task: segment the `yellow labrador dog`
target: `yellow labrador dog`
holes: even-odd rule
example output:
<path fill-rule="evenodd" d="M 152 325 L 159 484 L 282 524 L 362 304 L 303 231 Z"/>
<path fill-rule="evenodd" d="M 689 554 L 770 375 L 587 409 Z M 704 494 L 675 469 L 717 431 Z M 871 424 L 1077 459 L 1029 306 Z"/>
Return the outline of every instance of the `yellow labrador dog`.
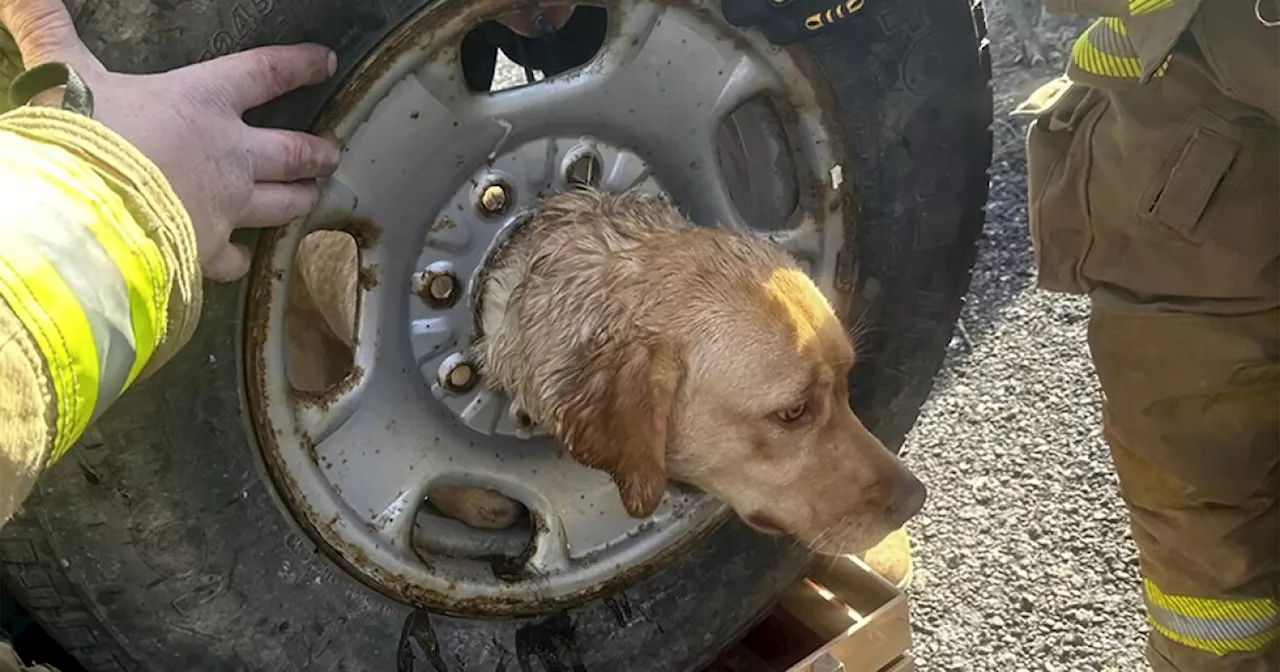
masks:
<path fill-rule="evenodd" d="M 787 254 L 754 237 L 690 224 L 670 203 L 635 191 L 618 195 L 585 188 L 551 196 L 491 257 L 478 305 L 481 334 L 474 353 L 487 381 L 509 394 L 518 408 L 551 433 L 571 458 L 610 474 L 630 515 L 644 518 L 657 508 L 669 478 L 691 484 L 726 502 L 751 526 L 768 533 L 791 533 L 821 554 L 864 552 L 918 512 L 925 498 L 924 486 L 865 428 L 848 406 L 846 379 L 856 356 L 848 335 L 823 295 Z M 335 237 L 310 236 L 299 253 L 290 333 L 315 331 L 291 336 L 295 350 L 318 371 L 340 370 L 350 358 L 356 250 Z M 477 527 L 502 527 L 514 520 L 519 506 L 490 489 L 452 487 L 431 492 L 432 501 L 445 514 Z M 331 281 L 340 269 L 346 284 Z"/>

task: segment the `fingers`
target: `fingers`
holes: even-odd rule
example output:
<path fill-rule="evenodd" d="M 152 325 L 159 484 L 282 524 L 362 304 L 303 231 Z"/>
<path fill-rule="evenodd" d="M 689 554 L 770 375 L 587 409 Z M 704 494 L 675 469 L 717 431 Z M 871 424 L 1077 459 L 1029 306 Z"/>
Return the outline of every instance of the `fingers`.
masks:
<path fill-rule="evenodd" d="M 64 61 L 79 69 L 97 65 L 97 61 L 88 51 L 79 38 L 70 15 L 62 0 L 24 0 L 20 1 L 0 1 L 0 22 L 13 36 L 23 58 L 24 67 L 28 69 L 48 61 Z"/>
<path fill-rule="evenodd" d="M 298 218 L 308 215 L 318 202 L 320 194 L 318 186 L 312 181 L 284 183 L 261 182 L 255 185 L 236 228 L 256 228 L 282 226 Z"/>
<path fill-rule="evenodd" d="M 248 271 L 250 264 L 250 249 L 245 245 L 237 243 L 228 243 L 211 259 L 202 266 L 202 270 L 205 277 L 211 280 L 219 282 L 231 282 L 242 278 Z"/>
<path fill-rule="evenodd" d="M 251 149 L 253 160 L 254 180 L 261 182 L 291 182 L 329 175 L 337 168 L 341 155 L 341 150 L 337 141 L 331 137 L 318 136 L 308 133 L 286 130 L 253 128 L 247 143 Z"/>
<path fill-rule="evenodd" d="M 196 66 L 202 76 L 211 78 L 229 93 L 231 104 L 240 112 L 261 105 L 295 89 L 323 82 L 336 71 L 336 54 L 324 45 L 305 43 L 289 45 L 266 46 L 230 54 Z"/>
<path fill-rule="evenodd" d="M 234 228 L 256 228 L 282 226 L 298 218 L 307 216 L 319 200 L 319 189 L 313 181 L 288 183 L 259 183 L 255 185 L 240 219 Z M 204 276 L 217 282 L 229 282 L 238 280 L 246 274 L 250 266 L 251 252 L 247 245 L 227 241 L 214 256 L 202 265 Z"/>

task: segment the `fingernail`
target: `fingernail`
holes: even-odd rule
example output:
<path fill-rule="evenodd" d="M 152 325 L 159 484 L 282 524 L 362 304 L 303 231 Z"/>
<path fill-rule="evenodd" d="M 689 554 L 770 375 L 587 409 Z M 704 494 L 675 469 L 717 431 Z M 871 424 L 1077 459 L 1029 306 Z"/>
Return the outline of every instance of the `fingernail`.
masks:
<path fill-rule="evenodd" d="M 331 129 L 318 133 L 318 137 L 328 140 L 330 144 L 329 149 L 325 152 L 324 157 L 325 174 L 331 174 L 334 169 L 335 171 L 341 160 L 342 154 L 342 143 L 334 130 Z"/>
<path fill-rule="evenodd" d="M 332 76 L 336 73 L 338 62 L 336 53 L 330 50 L 328 57 L 328 72 L 329 76 Z"/>

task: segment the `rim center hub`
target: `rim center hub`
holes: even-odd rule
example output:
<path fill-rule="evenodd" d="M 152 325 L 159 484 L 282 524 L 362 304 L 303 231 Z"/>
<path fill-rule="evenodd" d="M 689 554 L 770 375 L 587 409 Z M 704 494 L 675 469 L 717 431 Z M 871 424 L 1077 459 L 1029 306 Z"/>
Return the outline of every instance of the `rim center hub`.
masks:
<path fill-rule="evenodd" d="M 661 191 L 647 163 L 631 151 L 591 137 L 552 137 L 531 141 L 505 154 L 464 180 L 427 231 L 411 282 L 407 316 L 410 347 L 421 374 L 435 399 L 463 424 L 481 434 L 510 436 L 524 439 L 545 436 L 545 432 L 514 407 L 506 395 L 488 385 L 470 357 L 470 347 L 477 335 L 475 310 L 484 275 L 482 266 L 495 247 L 525 221 L 543 197 L 584 183 L 616 192 L 634 188 L 655 192 Z"/>

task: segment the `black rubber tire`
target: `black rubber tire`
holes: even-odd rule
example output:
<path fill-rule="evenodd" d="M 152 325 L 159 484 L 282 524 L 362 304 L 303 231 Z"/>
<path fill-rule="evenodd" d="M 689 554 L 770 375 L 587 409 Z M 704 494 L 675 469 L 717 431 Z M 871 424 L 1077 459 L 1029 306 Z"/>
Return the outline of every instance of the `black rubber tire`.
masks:
<path fill-rule="evenodd" d="M 74 451 L 49 471 L 19 517 L 4 529 L 0 544 L 4 580 L 44 627 L 93 672 L 293 670 L 407 672 L 481 670 L 572 670 L 689 672 L 701 668 L 756 621 L 805 560 L 787 543 L 758 536 L 736 521 L 719 528 L 677 561 L 611 597 L 544 617 L 496 621 L 458 619 L 414 611 L 375 593 L 329 565 L 281 510 L 255 457 L 256 447 L 242 411 L 240 340 L 243 287 L 208 285 L 204 319 L 191 344 L 159 374 L 121 399 Z M 849 156 L 858 158 L 849 180 L 859 212 L 845 259 L 845 279 L 866 327 L 851 387 L 855 408 L 884 442 L 897 447 L 915 420 L 946 349 L 967 285 L 984 216 L 990 150 L 991 98 L 983 16 L 965 0 L 897 0 L 873 3 L 805 45 L 830 83 Z M 424 0 L 216 0 L 183 4 L 162 0 L 72 0 L 73 14 L 87 43 L 112 69 L 157 71 L 264 43 L 314 40 L 337 48 L 343 68 L 349 68 Z M 256 122 L 307 128 L 335 85 L 291 96 L 257 112 Z"/>

